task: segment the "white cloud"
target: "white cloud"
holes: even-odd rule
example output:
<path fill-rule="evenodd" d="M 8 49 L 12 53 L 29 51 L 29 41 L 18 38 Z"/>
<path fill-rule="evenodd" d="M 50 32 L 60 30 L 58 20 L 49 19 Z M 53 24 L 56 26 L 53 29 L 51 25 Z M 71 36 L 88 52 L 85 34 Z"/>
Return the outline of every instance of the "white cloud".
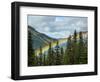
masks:
<path fill-rule="evenodd" d="M 64 37 L 62 38 L 66 37 L 74 32 L 74 30 L 77 30 L 78 32 L 81 31 L 87 31 L 87 29 L 88 23 L 87 25 L 88 18 L 86 17 L 69 17 L 65 16 L 67 17 L 61 16 L 34 16 L 30 15 L 32 16 L 28 16 L 28 25 L 32 26 L 34 28 L 38 31 L 42 33 L 44 33 L 52 37 L 56 38 L 60 38 Z"/>
<path fill-rule="evenodd" d="M 45 32 L 49 32 L 50 30 L 50 28 L 46 26 L 46 27 L 43 28 Z"/>

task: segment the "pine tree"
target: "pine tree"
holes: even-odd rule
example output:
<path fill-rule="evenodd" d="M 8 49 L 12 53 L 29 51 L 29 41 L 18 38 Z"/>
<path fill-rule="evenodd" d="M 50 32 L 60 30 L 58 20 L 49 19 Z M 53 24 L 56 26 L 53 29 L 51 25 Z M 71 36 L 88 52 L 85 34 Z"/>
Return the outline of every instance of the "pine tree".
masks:
<path fill-rule="evenodd" d="M 79 62 L 82 63 L 83 59 L 82 60 L 83 50 L 84 52 L 83 48 L 84 50 L 83 43 L 84 45 L 83 41 L 82 32 L 80 32 L 79 35 L 79 56 L 80 54 Z"/>
<path fill-rule="evenodd" d="M 42 61 L 43 57 L 42 54 L 43 56 L 42 51 L 42 47 L 40 45 L 40 49 L 39 58 L 39 63 L 40 67 L 43 63 Z"/>
<path fill-rule="evenodd" d="M 56 48 L 55 47 L 56 53 L 56 65 L 61 65 L 61 56 L 60 52 L 59 41 L 57 41 Z"/>
<path fill-rule="evenodd" d="M 54 55 L 51 42 L 49 44 L 48 57 L 48 65 L 54 65 Z"/>
<path fill-rule="evenodd" d="M 48 56 L 48 65 L 52 65 L 51 58 L 52 53 L 51 52 L 52 50 L 51 45 L 51 41 L 49 44 Z"/>
<path fill-rule="evenodd" d="M 70 36 L 68 37 L 66 50 L 65 51 L 64 60 L 64 64 L 86 64 L 87 62 L 87 38 L 86 41 L 83 37 L 82 32 L 79 32 L 79 38 L 77 38 L 77 33 L 75 29 L 73 36 L 74 37 Z"/>
<path fill-rule="evenodd" d="M 87 63 L 87 39 L 86 42 L 84 42 L 82 34 L 82 32 L 80 32 L 79 35 L 79 55 L 78 59 L 80 64 L 84 63 L 82 64 Z"/>
<path fill-rule="evenodd" d="M 67 48 L 66 52 L 67 56 L 67 64 L 77 64 L 77 52 L 78 54 L 77 45 L 77 33 L 75 29 L 73 36 L 69 36 L 67 43 Z"/>
<path fill-rule="evenodd" d="M 64 51 L 62 46 L 61 49 L 61 63 L 64 64 Z"/>
<path fill-rule="evenodd" d="M 73 64 L 77 64 L 77 60 L 78 62 L 77 58 L 78 54 L 77 45 L 77 33 L 75 29 L 73 37 L 72 49 L 73 59 Z"/>
<path fill-rule="evenodd" d="M 87 51 L 88 53 L 88 38 L 84 38 L 86 39 L 84 43 L 84 64 L 87 64 L 88 62 L 88 58 L 87 53 L 88 55 Z"/>
<path fill-rule="evenodd" d="M 72 45 L 71 34 L 68 38 L 66 47 L 64 59 L 64 64 L 73 64 L 73 60 L 72 49 Z"/>
<path fill-rule="evenodd" d="M 43 64 L 45 67 L 46 63 L 46 55 L 44 53 L 43 58 Z"/>
<path fill-rule="evenodd" d="M 65 56 L 64 60 L 65 64 L 76 64 L 77 60 L 77 33 L 75 29 L 73 36 L 69 35 L 71 36 L 68 37 L 67 44 L 65 52 Z"/>
<path fill-rule="evenodd" d="M 35 65 L 38 66 L 39 61 L 37 60 L 39 59 L 38 56 L 35 56 L 35 63 L 36 61 Z"/>
<path fill-rule="evenodd" d="M 32 34 L 29 30 L 28 33 L 28 66 L 32 66 L 35 65 L 35 49 L 33 47 L 33 43 L 34 43 L 32 38 Z"/>

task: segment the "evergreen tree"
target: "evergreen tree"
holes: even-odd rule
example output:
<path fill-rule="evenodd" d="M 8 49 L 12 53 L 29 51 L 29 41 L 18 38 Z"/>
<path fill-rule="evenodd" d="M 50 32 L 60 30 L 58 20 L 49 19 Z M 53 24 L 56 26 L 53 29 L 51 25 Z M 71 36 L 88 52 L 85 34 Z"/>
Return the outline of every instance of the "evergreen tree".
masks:
<path fill-rule="evenodd" d="M 43 58 L 43 65 L 46 65 L 46 55 L 44 53 Z"/>
<path fill-rule="evenodd" d="M 61 49 L 61 63 L 64 64 L 64 51 L 62 46 Z"/>
<path fill-rule="evenodd" d="M 88 50 L 88 45 L 87 41 L 88 43 L 88 39 L 87 37 L 84 43 L 84 64 L 87 64 L 88 62 L 88 54 L 87 56 L 88 52 L 87 54 Z"/>
<path fill-rule="evenodd" d="M 76 64 L 77 62 L 77 51 L 78 53 L 77 48 L 77 33 L 75 29 L 73 36 L 69 36 L 67 42 L 66 51 L 65 49 L 65 54 L 64 63 L 67 64 Z"/>
<path fill-rule="evenodd" d="M 51 56 L 52 60 L 52 65 L 55 65 L 55 55 L 54 48 L 53 47 L 51 52 L 52 54 L 52 58 Z"/>
<path fill-rule="evenodd" d="M 84 42 L 82 34 L 82 32 L 80 32 L 79 35 L 79 51 L 78 56 L 79 54 L 78 60 L 80 64 L 82 63 L 84 63 L 82 64 L 87 63 L 87 39 L 85 40 L 86 42 Z"/>
<path fill-rule="evenodd" d="M 40 67 L 43 63 L 42 61 L 43 57 L 42 54 L 43 56 L 42 51 L 42 47 L 40 45 L 40 49 L 39 58 L 39 63 Z"/>
<path fill-rule="evenodd" d="M 39 60 L 38 56 L 35 56 L 35 60 L 36 64 L 34 65 L 38 66 L 39 62 Z"/>
<path fill-rule="evenodd" d="M 73 36 L 74 37 L 70 36 L 68 37 L 67 44 L 64 57 L 64 64 L 86 64 L 87 62 L 87 37 L 85 40 L 83 37 L 82 31 L 81 33 L 80 31 L 78 36 L 76 31 L 75 29 Z M 79 36 L 79 38 L 76 37 Z"/>
<path fill-rule="evenodd" d="M 73 64 L 74 61 L 73 61 L 72 48 L 72 44 L 71 35 L 68 37 L 67 44 L 65 52 L 64 60 L 64 64 Z"/>
<path fill-rule="evenodd" d="M 61 65 L 61 56 L 60 51 L 59 42 L 57 40 L 57 44 L 55 49 L 56 51 L 56 65 Z"/>
<path fill-rule="evenodd" d="M 52 46 L 51 41 L 49 44 L 48 57 L 48 65 L 54 65 L 54 56 Z"/>
<path fill-rule="evenodd" d="M 75 29 L 73 37 L 72 50 L 73 60 L 73 64 L 77 64 L 78 60 L 77 59 L 78 54 L 77 45 L 77 33 Z"/>
<path fill-rule="evenodd" d="M 32 47 L 34 46 L 33 43 L 34 43 L 32 38 L 32 34 L 29 30 L 28 32 L 28 66 L 32 66 L 35 65 L 35 49 Z"/>

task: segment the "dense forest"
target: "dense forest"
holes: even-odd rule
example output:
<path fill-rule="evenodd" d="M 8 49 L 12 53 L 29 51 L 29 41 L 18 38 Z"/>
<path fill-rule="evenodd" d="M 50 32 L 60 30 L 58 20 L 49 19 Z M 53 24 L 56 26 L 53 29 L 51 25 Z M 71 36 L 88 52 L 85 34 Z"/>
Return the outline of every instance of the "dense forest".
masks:
<path fill-rule="evenodd" d="M 59 40 L 56 41 L 56 46 L 54 47 L 52 47 L 52 42 L 50 42 L 48 43 L 49 47 L 48 51 L 46 52 L 48 53 L 43 53 L 43 46 L 40 46 L 39 51 L 40 49 L 40 51 L 39 55 L 36 55 L 34 45 L 34 38 L 33 40 L 31 31 L 28 31 L 28 66 L 44 66 L 59 65 L 68 65 L 85 64 L 89 63 L 87 62 L 88 60 L 87 56 L 88 52 L 87 54 L 88 50 L 87 52 L 88 48 L 87 50 L 88 45 L 87 43 L 87 39 L 88 38 L 84 39 L 83 34 L 83 32 L 78 32 L 75 30 L 73 34 L 68 37 L 66 42 L 66 46 L 64 49 L 63 46 L 59 46 Z"/>

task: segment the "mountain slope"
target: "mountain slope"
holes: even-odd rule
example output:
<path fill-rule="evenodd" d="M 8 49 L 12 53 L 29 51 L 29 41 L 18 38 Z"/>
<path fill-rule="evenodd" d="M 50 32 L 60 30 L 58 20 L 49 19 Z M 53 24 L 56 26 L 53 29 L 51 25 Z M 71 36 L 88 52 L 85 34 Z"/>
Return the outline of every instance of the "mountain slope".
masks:
<path fill-rule="evenodd" d="M 31 32 L 32 36 L 33 42 L 34 45 L 33 45 L 35 49 L 41 48 L 40 47 L 40 46 L 43 47 L 49 44 L 50 42 L 57 41 L 57 40 L 50 37 L 42 33 L 40 33 L 30 26 L 28 26 L 28 32 Z"/>
<path fill-rule="evenodd" d="M 57 39 L 52 38 L 46 35 L 35 30 L 33 27 L 29 26 L 28 27 L 28 32 L 31 32 L 33 41 L 33 46 L 35 49 L 35 51 L 37 55 L 40 53 L 40 47 L 42 47 L 42 52 L 45 53 L 43 52 L 48 51 L 49 47 L 49 43 L 51 42 L 52 43 L 52 47 L 55 47 L 57 45 L 57 41 L 59 41 L 59 46 L 65 48 L 66 48 L 67 42 L 67 38 L 60 38 L 59 40 Z M 82 32 L 83 38 L 85 40 L 87 40 L 88 34 L 88 32 Z M 79 33 L 77 33 L 77 40 L 79 37 Z M 73 38 L 73 35 L 71 35 L 71 38 Z"/>

